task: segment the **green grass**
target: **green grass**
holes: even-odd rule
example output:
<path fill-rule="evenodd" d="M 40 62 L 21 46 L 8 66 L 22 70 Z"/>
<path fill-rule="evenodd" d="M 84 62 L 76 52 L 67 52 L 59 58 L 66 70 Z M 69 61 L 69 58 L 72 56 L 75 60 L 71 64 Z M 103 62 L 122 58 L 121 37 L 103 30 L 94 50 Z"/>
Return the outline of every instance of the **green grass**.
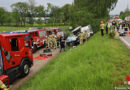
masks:
<path fill-rule="evenodd" d="M 25 30 L 29 28 L 30 27 L 10 27 L 4 26 L 0 26 L 0 32 L 5 32 L 18 30 Z"/>
<path fill-rule="evenodd" d="M 111 39 L 107 36 L 103 37 L 101 37 L 99 33 L 97 33 L 86 43 L 85 44 L 71 50 L 62 53 L 58 56 L 51 62 L 47 65 L 36 75 L 28 81 L 22 86 L 17 90 L 113 90 L 113 83 L 116 79 L 116 81 L 120 81 L 125 80 L 126 75 L 130 75 L 130 69 L 129 71 L 130 65 L 130 52 L 119 40 L 115 40 Z"/>
<path fill-rule="evenodd" d="M 26 30 L 30 28 L 30 27 L 12 27 L 4 26 L 0 26 L 0 32 L 5 32 L 19 30 Z M 49 26 L 44 28 L 59 28 L 64 31 L 67 32 L 69 32 L 69 27 L 67 26 Z M 39 28 L 37 27 L 31 27 L 33 28 Z"/>

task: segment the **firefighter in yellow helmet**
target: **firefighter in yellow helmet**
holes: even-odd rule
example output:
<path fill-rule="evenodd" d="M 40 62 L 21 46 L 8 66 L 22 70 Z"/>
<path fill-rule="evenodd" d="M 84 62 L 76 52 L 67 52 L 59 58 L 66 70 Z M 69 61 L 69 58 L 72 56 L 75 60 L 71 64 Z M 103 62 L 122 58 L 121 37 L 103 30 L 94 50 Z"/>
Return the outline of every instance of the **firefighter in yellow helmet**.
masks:
<path fill-rule="evenodd" d="M 48 38 L 49 48 L 52 49 L 53 47 L 53 37 L 51 33 Z"/>
<path fill-rule="evenodd" d="M 7 88 L 5 84 L 0 80 L 0 90 L 2 89 L 3 90 L 9 90 L 9 88 Z"/>
<path fill-rule="evenodd" d="M 48 35 L 46 41 L 45 39 L 46 45 L 45 49 L 46 47 L 46 49 L 49 48 L 49 38 Z"/>
<path fill-rule="evenodd" d="M 80 39 L 80 44 L 83 44 L 84 35 L 83 32 L 80 31 L 79 37 Z"/>
<path fill-rule="evenodd" d="M 53 49 L 56 49 L 57 47 L 57 36 L 53 33 L 52 35 L 53 39 L 52 37 L 53 45 Z"/>
<path fill-rule="evenodd" d="M 101 21 L 100 28 L 101 32 L 101 36 L 104 36 L 104 32 L 105 26 L 103 22 L 104 21 Z"/>
<path fill-rule="evenodd" d="M 84 35 L 84 40 L 87 41 L 88 33 L 86 29 Z"/>

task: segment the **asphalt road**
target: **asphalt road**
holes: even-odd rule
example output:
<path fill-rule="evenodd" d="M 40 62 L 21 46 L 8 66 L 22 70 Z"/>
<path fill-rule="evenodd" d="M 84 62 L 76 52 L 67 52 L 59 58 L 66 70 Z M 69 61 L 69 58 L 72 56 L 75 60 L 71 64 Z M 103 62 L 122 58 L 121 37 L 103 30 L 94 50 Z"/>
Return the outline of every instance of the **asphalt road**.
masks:
<path fill-rule="evenodd" d="M 120 40 L 130 49 L 130 33 L 128 36 L 128 34 L 125 36 L 120 36 Z M 125 30 L 121 28 L 122 27 L 121 25 L 119 30 L 119 31 L 123 32 Z M 130 31 L 129 28 L 128 30 Z M 117 30 L 117 29 L 116 28 L 116 30 Z"/>
<path fill-rule="evenodd" d="M 28 80 L 33 76 L 42 68 L 52 60 L 59 54 L 59 49 L 56 49 L 58 50 L 54 50 L 53 53 L 52 51 L 53 57 L 46 60 L 34 60 L 34 64 L 31 69 L 29 75 L 23 78 L 18 79 L 11 85 L 10 90 L 16 90 Z M 36 53 L 33 54 L 33 57 L 39 56 L 43 51 L 43 49 L 39 49 Z"/>
<path fill-rule="evenodd" d="M 130 50 L 130 35 L 128 35 L 126 36 L 120 37 L 120 39 Z"/>

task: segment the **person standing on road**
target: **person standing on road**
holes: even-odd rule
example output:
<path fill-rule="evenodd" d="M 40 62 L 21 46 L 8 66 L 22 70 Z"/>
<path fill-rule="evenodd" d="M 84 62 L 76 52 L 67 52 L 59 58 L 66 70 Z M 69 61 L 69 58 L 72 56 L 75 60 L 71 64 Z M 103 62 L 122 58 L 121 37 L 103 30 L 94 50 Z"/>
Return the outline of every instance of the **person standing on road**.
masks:
<path fill-rule="evenodd" d="M 49 44 L 49 48 L 52 49 L 53 47 L 53 37 L 51 33 L 49 36 L 49 41 L 48 39 Z"/>
<path fill-rule="evenodd" d="M 113 27 L 114 25 L 114 31 L 116 28 L 116 20 L 114 19 L 112 23 Z"/>
<path fill-rule="evenodd" d="M 104 36 L 104 32 L 105 26 L 103 22 L 104 21 L 101 21 L 100 28 L 101 32 L 101 36 Z"/>
<path fill-rule="evenodd" d="M 53 49 L 56 49 L 57 47 L 57 37 L 53 32 L 52 36 L 53 36 L 52 40 L 53 38 Z"/>
<path fill-rule="evenodd" d="M 63 49 L 65 52 L 65 39 L 63 35 L 60 39 L 60 53 Z"/>
<path fill-rule="evenodd" d="M 118 21 L 116 27 L 117 25 L 117 31 L 119 31 L 120 27 L 119 23 Z"/>

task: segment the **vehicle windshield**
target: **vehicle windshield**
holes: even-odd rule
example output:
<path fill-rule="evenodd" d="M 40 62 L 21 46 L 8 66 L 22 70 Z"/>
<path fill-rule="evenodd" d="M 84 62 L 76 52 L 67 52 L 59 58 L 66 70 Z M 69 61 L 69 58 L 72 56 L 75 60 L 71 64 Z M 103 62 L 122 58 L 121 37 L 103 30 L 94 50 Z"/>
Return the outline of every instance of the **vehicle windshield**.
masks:
<path fill-rule="evenodd" d="M 0 50 L 0 77 L 3 73 L 3 62 L 2 58 L 1 49 Z"/>

